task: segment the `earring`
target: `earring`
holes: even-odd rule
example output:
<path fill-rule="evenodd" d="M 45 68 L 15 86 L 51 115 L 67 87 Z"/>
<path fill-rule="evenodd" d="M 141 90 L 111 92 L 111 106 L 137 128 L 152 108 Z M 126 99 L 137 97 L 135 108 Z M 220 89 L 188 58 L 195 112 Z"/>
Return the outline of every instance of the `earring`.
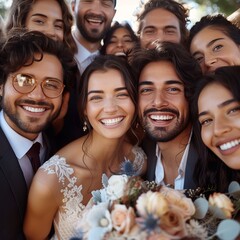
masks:
<path fill-rule="evenodd" d="M 87 126 L 87 122 L 85 120 L 84 122 L 83 131 L 86 132 L 88 128 Z"/>

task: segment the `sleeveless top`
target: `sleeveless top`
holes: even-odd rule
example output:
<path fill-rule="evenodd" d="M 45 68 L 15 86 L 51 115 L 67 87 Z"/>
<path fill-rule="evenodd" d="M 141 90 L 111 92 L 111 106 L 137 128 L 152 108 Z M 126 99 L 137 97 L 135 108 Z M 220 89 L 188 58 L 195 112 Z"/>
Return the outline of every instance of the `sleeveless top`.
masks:
<path fill-rule="evenodd" d="M 81 229 L 77 229 L 77 224 L 79 227 L 79 222 L 83 218 L 84 210 L 86 206 L 82 204 L 83 197 L 81 192 L 82 190 L 82 185 L 77 185 L 77 177 L 75 176 L 74 169 L 67 163 L 65 158 L 58 155 L 55 155 L 52 157 L 40 167 L 44 172 L 55 177 L 57 182 L 55 186 L 59 188 L 60 193 L 62 196 L 62 204 L 59 208 L 56 214 L 53 223 L 54 223 L 55 235 L 50 239 L 55 240 L 64 240 L 69 239 L 73 237 L 79 237 L 81 233 Z M 142 169 L 146 156 L 143 150 L 139 146 L 135 146 L 131 149 L 135 156 L 133 163 L 133 167 L 136 169 Z M 92 200 L 88 203 L 92 205 Z"/>

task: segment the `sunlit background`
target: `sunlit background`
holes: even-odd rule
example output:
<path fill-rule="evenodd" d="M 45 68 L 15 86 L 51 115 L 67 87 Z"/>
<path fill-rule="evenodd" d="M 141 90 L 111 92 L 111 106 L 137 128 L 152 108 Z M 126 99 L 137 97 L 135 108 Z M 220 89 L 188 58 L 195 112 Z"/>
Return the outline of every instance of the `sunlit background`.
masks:
<path fill-rule="evenodd" d="M 240 7 L 240 0 L 193 0 L 195 1 L 189 0 L 180 1 L 181 2 L 185 2 L 190 10 L 190 17 L 189 17 L 191 22 L 188 27 L 189 28 L 204 15 L 219 12 L 223 13 L 227 16 L 229 15 Z M 133 16 L 134 13 L 139 4 L 140 0 L 117 0 L 117 8 L 116 6 L 117 11 L 114 20 L 121 21 L 127 20 L 131 24 L 133 28 L 136 28 L 136 17 Z M 6 10 L 11 4 L 12 0 L 0 0 L 0 14 L 4 19 Z M 69 2 L 72 0 L 66 0 Z"/>

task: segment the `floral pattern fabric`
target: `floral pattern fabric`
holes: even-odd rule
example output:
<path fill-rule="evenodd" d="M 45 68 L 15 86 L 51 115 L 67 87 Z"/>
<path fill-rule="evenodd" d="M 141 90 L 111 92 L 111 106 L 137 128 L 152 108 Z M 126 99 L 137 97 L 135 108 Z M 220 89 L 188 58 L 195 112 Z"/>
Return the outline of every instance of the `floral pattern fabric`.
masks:
<path fill-rule="evenodd" d="M 59 209 L 54 219 L 54 225 L 55 233 L 51 240 L 64 240 L 79 236 L 79 228 L 76 226 L 79 225 L 79 219 L 83 218 L 84 210 L 86 206 L 82 204 L 83 197 L 82 194 L 82 185 L 77 184 L 77 178 L 75 175 L 74 170 L 67 162 L 65 158 L 58 155 L 55 155 L 40 167 L 43 171 L 47 172 L 47 174 L 56 176 L 62 197 L 62 205 Z M 142 149 L 135 145 L 131 151 L 135 154 L 135 158 L 132 164 L 139 169 L 143 167 L 144 162 L 146 158 L 145 154 Z M 90 202 L 88 205 L 93 203 Z"/>

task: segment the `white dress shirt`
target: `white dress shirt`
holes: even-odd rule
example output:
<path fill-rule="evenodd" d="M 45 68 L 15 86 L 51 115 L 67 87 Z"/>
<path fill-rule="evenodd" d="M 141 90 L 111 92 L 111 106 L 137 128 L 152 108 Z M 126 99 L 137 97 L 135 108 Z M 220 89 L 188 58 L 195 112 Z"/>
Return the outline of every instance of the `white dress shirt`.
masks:
<path fill-rule="evenodd" d="M 20 135 L 11 128 L 6 121 L 4 117 L 3 111 L 1 111 L 0 114 L 0 125 L 2 129 L 12 148 L 12 149 L 16 156 L 18 160 L 20 166 L 23 172 L 26 182 L 28 186 L 29 187 L 32 180 L 34 174 L 33 171 L 31 163 L 29 159 L 26 155 L 26 154 L 35 142 L 39 142 L 41 144 L 40 151 L 40 158 L 41 164 L 43 163 L 46 151 L 46 148 L 43 141 L 42 133 L 40 133 L 34 141 L 32 141 Z"/>
<path fill-rule="evenodd" d="M 187 145 L 184 151 L 178 170 L 178 175 L 175 180 L 174 183 L 174 189 L 183 190 L 184 188 L 184 182 L 186 169 L 186 165 L 189 151 L 191 136 L 193 134 L 191 134 Z M 161 153 L 157 143 L 156 146 L 156 152 L 157 160 L 155 172 L 155 180 L 158 184 L 165 185 L 166 185 L 164 182 L 164 169 L 161 158 Z"/>
<path fill-rule="evenodd" d="M 74 32 L 76 31 L 76 27 L 75 25 L 72 29 L 72 35 L 74 39 L 77 46 L 78 51 L 77 52 L 74 56 L 76 61 L 78 65 L 78 68 L 81 74 L 82 74 L 87 67 L 94 59 L 98 54 L 99 56 L 99 50 L 92 52 L 91 52 L 79 43 L 79 42 L 76 37 Z"/>

